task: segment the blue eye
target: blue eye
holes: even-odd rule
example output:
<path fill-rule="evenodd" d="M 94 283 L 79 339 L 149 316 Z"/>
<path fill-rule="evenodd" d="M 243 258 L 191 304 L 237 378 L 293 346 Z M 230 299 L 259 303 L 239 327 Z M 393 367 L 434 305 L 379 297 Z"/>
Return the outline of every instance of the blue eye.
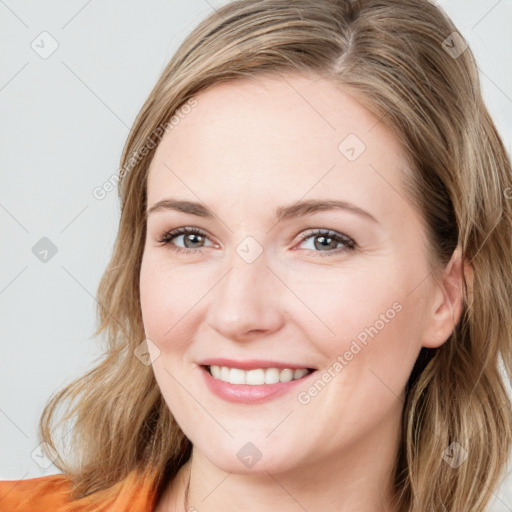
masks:
<path fill-rule="evenodd" d="M 314 230 L 300 235 L 300 238 L 304 241 L 311 239 L 313 242 L 313 246 L 306 249 L 320 253 L 319 256 L 326 256 L 347 251 L 355 250 L 357 246 L 354 240 L 343 234 L 328 230 Z M 341 245 L 341 247 L 333 247 L 333 245 Z M 319 248 L 323 248 L 327 250 L 316 250 Z"/>
<path fill-rule="evenodd" d="M 157 240 L 163 246 L 168 245 L 172 245 L 172 250 L 177 251 L 175 252 L 189 254 L 198 251 L 195 249 L 200 249 L 205 246 L 193 247 L 190 248 L 177 246 L 171 243 L 174 239 L 183 236 L 183 242 L 184 244 L 188 243 L 195 244 L 203 242 L 207 239 L 206 233 L 197 228 L 181 228 L 165 233 Z"/>
<path fill-rule="evenodd" d="M 353 239 L 343 234 L 328 230 L 319 230 L 310 231 L 300 235 L 302 243 L 311 239 L 313 242 L 313 246 L 305 249 L 318 253 L 322 257 L 356 249 L 357 245 Z M 172 250 L 178 253 L 189 254 L 196 253 L 202 248 L 216 245 L 212 243 L 205 245 L 209 239 L 207 234 L 203 231 L 197 228 L 190 228 L 186 227 L 163 233 L 158 240 L 160 245 L 164 246 L 168 245 Z M 182 247 L 176 245 L 172 240 L 183 237 L 182 243 L 186 246 Z M 186 244 L 192 244 L 187 248 Z M 341 247 L 333 247 L 337 245 L 341 245 Z"/>

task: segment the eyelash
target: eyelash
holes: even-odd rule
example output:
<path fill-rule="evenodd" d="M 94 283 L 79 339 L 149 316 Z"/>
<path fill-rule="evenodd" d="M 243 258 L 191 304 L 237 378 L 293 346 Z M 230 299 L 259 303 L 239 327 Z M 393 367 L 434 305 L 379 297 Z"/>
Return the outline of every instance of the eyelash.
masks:
<path fill-rule="evenodd" d="M 357 246 L 356 242 L 348 236 L 334 231 L 317 229 L 312 231 L 307 232 L 300 235 L 301 242 L 311 237 L 323 235 L 345 246 L 343 247 L 327 251 L 319 251 L 309 250 L 318 254 L 318 256 L 323 257 L 355 250 Z M 161 246 L 167 246 L 177 253 L 185 254 L 198 253 L 203 247 L 195 249 L 184 248 L 173 245 L 171 241 L 178 236 L 186 234 L 193 234 L 208 238 L 208 235 L 203 231 L 197 228 L 185 228 L 179 228 L 172 231 L 164 232 L 157 240 Z"/>

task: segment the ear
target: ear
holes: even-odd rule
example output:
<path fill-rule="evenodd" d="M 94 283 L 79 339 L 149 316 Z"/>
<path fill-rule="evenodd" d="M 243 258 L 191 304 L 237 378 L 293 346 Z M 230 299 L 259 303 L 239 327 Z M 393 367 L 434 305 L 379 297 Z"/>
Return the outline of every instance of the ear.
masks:
<path fill-rule="evenodd" d="M 468 290 L 468 294 L 471 294 L 473 278 L 473 270 L 470 264 L 466 261 L 462 262 L 462 251 L 458 246 L 443 273 L 441 282 L 434 284 L 434 294 L 430 309 L 428 313 L 429 317 L 423 339 L 423 346 L 429 348 L 437 348 L 446 342 L 452 333 L 460 318 L 463 310 L 464 300 L 463 289 L 464 291 L 464 278 L 466 279 Z"/>

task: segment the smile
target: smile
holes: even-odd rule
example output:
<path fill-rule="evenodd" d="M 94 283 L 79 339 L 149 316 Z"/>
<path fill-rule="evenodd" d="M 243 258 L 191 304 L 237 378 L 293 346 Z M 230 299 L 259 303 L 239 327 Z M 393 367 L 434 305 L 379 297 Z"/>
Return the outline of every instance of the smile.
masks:
<path fill-rule="evenodd" d="M 314 370 L 306 368 L 299 369 L 283 368 L 285 369 L 275 368 L 258 368 L 249 370 L 245 370 L 226 366 L 211 365 L 206 367 L 210 374 L 214 379 L 233 384 L 258 385 L 283 383 L 300 379 Z"/>
<path fill-rule="evenodd" d="M 262 363 L 269 366 L 259 367 L 255 361 L 245 364 L 251 368 L 244 369 L 218 364 L 214 365 L 212 360 L 211 364 L 201 364 L 199 367 L 203 380 L 210 392 L 225 401 L 241 404 L 257 404 L 275 399 L 281 396 L 290 394 L 301 384 L 305 385 L 317 370 L 310 368 L 289 368 L 272 366 L 268 363 Z"/>

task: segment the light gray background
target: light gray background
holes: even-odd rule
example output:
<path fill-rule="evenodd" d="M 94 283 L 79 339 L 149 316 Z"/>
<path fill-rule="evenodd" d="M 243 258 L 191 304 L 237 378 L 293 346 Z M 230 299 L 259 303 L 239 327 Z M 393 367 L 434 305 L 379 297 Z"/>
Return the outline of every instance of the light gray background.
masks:
<path fill-rule="evenodd" d="M 59 472 L 55 466 L 39 457 L 36 427 L 45 402 L 51 394 L 92 366 L 93 360 L 101 354 L 101 337 L 91 338 L 95 328 L 95 291 L 111 253 L 119 218 L 117 189 L 107 194 L 103 200 L 96 200 L 91 192 L 117 172 L 120 155 L 131 124 L 169 58 L 193 27 L 213 9 L 226 2 L 199 0 L 103 1 L 0 1 L 0 45 L 3 63 L 0 70 L 1 140 L 0 226 L 2 235 L 0 275 L 1 341 L 0 378 L 1 385 L 0 424 L 0 479 L 30 478 Z M 477 58 L 485 99 L 510 152 L 512 145 L 512 0 L 446 0 L 439 2 L 468 41 Z M 512 476 L 508 476 L 490 508 L 493 512 L 512 511 Z M 43 264 L 31 250 L 42 237 L 48 237 L 57 248 L 57 253 Z M 55 52 L 44 59 L 32 47 L 48 52 L 51 42 L 45 31 L 59 44 Z"/>

